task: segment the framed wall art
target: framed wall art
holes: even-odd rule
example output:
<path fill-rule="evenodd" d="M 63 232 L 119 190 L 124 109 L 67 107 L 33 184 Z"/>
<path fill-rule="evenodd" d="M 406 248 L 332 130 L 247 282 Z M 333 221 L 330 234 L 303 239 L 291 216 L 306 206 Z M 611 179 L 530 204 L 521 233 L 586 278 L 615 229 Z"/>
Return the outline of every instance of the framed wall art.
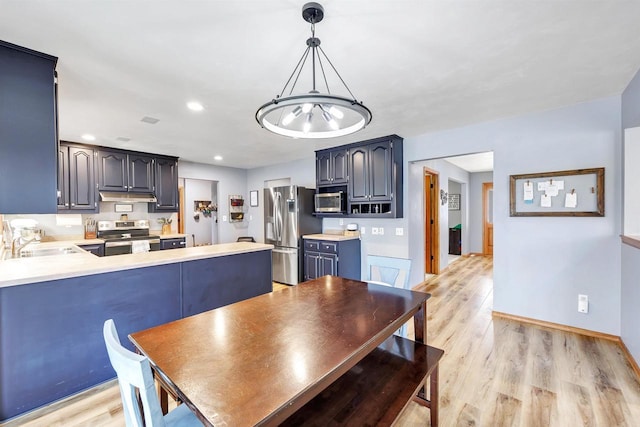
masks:
<path fill-rule="evenodd" d="M 604 168 L 594 168 L 592 169 L 583 169 L 515 175 L 510 175 L 510 216 L 604 216 Z"/>
<path fill-rule="evenodd" d="M 448 209 L 451 210 L 460 210 L 460 194 L 449 194 L 448 197 Z"/>

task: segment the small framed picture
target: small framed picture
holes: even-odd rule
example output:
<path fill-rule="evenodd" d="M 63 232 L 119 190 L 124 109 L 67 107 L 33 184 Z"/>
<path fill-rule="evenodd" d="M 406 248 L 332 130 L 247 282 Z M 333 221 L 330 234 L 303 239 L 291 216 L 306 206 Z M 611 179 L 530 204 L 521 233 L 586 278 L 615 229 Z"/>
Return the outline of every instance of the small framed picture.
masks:
<path fill-rule="evenodd" d="M 448 199 L 448 209 L 451 210 L 460 210 L 460 194 L 449 194 Z"/>
<path fill-rule="evenodd" d="M 250 191 L 250 206 L 252 207 L 256 207 L 259 205 L 258 200 L 258 190 L 252 190 L 254 191 Z"/>

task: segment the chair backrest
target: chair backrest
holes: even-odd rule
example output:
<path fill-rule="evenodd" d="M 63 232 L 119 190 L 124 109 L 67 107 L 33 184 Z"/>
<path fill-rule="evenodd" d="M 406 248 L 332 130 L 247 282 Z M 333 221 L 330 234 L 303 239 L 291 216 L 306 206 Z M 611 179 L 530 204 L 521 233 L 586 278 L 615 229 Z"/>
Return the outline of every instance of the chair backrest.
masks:
<path fill-rule="evenodd" d="M 409 282 L 411 263 L 410 259 L 387 257 L 372 255 L 367 255 L 367 282 L 375 282 L 398 288 L 410 289 Z"/>
<path fill-rule="evenodd" d="M 125 417 L 126 425 L 130 427 L 157 426 L 164 427 L 165 423 L 159 402 L 148 358 L 132 352 L 122 346 L 118 336 L 114 321 L 110 319 L 104 322 L 103 333 L 110 361 L 117 374 Z M 139 411 L 141 403 L 143 414 Z"/>
<path fill-rule="evenodd" d="M 410 289 L 409 282 L 411 264 L 411 260 L 407 259 L 371 255 L 367 255 L 367 282 L 382 285 L 406 289 Z M 395 334 L 402 337 L 407 338 L 408 332 L 406 324 L 403 324 Z"/>

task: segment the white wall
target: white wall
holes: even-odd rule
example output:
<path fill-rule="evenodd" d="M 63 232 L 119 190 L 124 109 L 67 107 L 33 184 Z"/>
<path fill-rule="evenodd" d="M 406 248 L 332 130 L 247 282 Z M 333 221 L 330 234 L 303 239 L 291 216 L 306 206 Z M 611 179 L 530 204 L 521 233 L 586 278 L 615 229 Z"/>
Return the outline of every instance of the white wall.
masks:
<path fill-rule="evenodd" d="M 640 333 L 638 333 L 638 325 L 640 325 L 640 284 L 640 250 L 621 243 L 622 257 L 621 268 L 622 272 L 621 289 L 621 338 L 637 362 L 640 362 Z M 626 129 L 640 126 L 640 70 L 622 94 L 622 128 Z M 625 187 L 630 185 L 637 186 L 638 182 L 626 182 Z"/>
<path fill-rule="evenodd" d="M 404 142 L 404 159 L 409 162 L 487 151 L 494 151 L 494 310 L 616 335 L 620 334 L 620 318 L 615 313 L 620 313 L 620 247 L 621 163 L 620 96 L 603 99 L 555 110 L 408 138 Z M 585 168 L 605 167 L 605 217 L 509 217 L 509 175 Z M 412 214 L 422 210 L 421 198 L 422 188 L 421 179 L 416 179 L 410 170 L 405 170 L 405 210 L 408 214 L 408 251 L 414 262 L 423 258 L 422 238 L 424 231 L 421 216 Z M 585 315 L 577 312 L 577 294 L 587 294 L 590 298 L 590 313 Z M 420 271 L 413 271 L 412 282 L 416 281 Z"/>
<path fill-rule="evenodd" d="M 248 207 L 249 226 L 246 234 L 252 236 L 259 242 L 264 242 L 264 215 L 263 211 L 264 207 L 263 190 L 265 181 L 271 181 L 285 179 L 289 179 L 291 185 L 296 185 L 311 188 L 315 188 L 315 155 L 308 158 L 261 168 L 252 169 L 247 171 L 247 187 L 246 192 L 258 190 L 259 198 L 259 207 Z"/>
<path fill-rule="evenodd" d="M 412 260 L 411 279 L 410 283 L 414 285 L 423 281 L 425 268 L 424 261 L 424 192 L 423 188 L 424 176 L 423 171 L 425 167 L 438 173 L 439 187 L 436 192 L 440 195 L 440 189 L 447 191 L 449 178 L 464 184 L 466 189 L 469 182 L 469 173 L 462 169 L 443 159 L 410 162 L 409 166 L 408 184 L 405 176 L 405 192 L 409 200 L 409 209 L 403 208 L 408 221 L 408 231 L 409 241 L 414 243 L 413 251 L 409 246 L 409 256 Z M 439 203 L 439 244 L 440 252 L 439 265 L 441 271 L 448 266 L 449 233 L 449 227 L 457 224 L 450 225 L 448 221 L 448 205 Z M 465 243 L 468 239 L 468 227 L 462 227 L 463 254 L 467 252 Z M 466 190 L 461 195 L 461 206 L 468 206 Z M 419 224 L 421 236 L 415 235 L 416 231 L 415 224 Z M 468 223 L 468 213 L 464 213 L 464 223 Z M 407 146 L 405 144 L 404 155 L 407 160 Z M 405 207 L 408 201 L 405 197 Z"/>
<path fill-rule="evenodd" d="M 469 239 L 467 248 L 469 253 L 483 253 L 483 234 L 482 211 L 483 207 L 482 194 L 482 185 L 486 182 L 493 182 L 493 172 L 479 172 L 470 174 L 469 207 Z"/>
<path fill-rule="evenodd" d="M 222 243 L 235 242 L 239 236 L 248 235 L 249 221 L 238 222 L 232 223 L 228 222 L 229 211 L 228 196 L 237 194 L 244 195 L 245 203 L 248 207 L 247 175 L 247 171 L 243 169 L 225 167 L 189 162 L 179 161 L 179 177 L 184 178 L 208 180 L 218 182 L 218 243 Z M 223 216 L 227 216 L 227 221 L 222 220 Z M 189 215 L 189 210 L 184 212 Z"/>
<path fill-rule="evenodd" d="M 454 210 L 448 209 L 448 223 L 450 228 L 455 226 L 458 224 L 463 224 L 462 211 L 467 209 L 466 202 L 465 204 L 462 199 L 460 202 L 460 209 Z M 448 195 L 455 194 L 461 195 L 462 191 L 462 184 L 452 180 L 448 180 L 448 189 L 447 191 Z"/>

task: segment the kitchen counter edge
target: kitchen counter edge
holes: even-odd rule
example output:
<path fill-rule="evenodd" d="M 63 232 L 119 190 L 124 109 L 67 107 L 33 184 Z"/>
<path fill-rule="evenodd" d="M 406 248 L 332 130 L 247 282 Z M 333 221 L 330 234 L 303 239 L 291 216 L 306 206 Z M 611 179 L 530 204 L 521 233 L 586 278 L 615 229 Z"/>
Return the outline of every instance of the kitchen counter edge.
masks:
<path fill-rule="evenodd" d="M 259 243 L 241 242 L 220 244 L 132 254 L 128 254 L 108 257 L 97 257 L 87 252 L 83 253 L 27 258 L 10 259 L 0 262 L 0 288 L 96 274 L 155 266 L 237 254 L 247 253 L 273 249 L 272 245 Z"/>
<path fill-rule="evenodd" d="M 360 239 L 360 236 L 349 236 L 334 234 L 312 234 L 308 235 L 301 236 L 305 239 L 321 240 L 330 241 L 340 241 L 349 240 Z"/>

